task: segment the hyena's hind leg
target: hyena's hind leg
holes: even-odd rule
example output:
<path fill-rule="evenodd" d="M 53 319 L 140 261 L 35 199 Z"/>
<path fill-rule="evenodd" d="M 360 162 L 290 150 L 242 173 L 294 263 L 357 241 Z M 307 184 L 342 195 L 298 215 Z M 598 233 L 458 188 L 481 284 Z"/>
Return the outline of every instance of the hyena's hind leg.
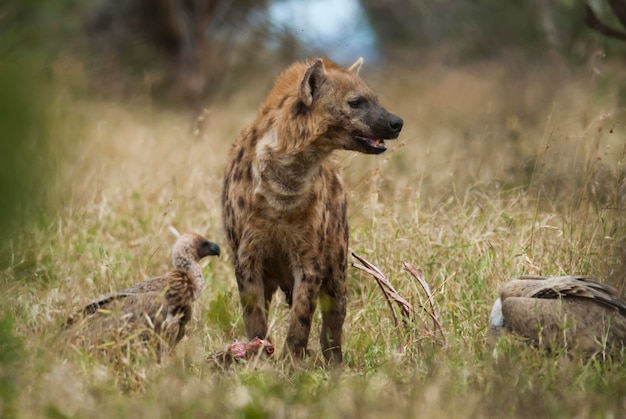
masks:
<path fill-rule="evenodd" d="M 342 363 L 342 328 L 346 314 L 346 303 L 345 278 L 338 282 L 336 277 L 332 280 L 326 281 L 325 285 L 333 285 L 333 287 L 323 286 L 320 293 L 320 306 L 322 314 L 322 324 L 320 336 L 320 343 L 324 356 L 329 363 L 334 364 Z"/>
<path fill-rule="evenodd" d="M 293 292 L 293 301 L 291 309 L 288 332 L 285 342 L 285 355 L 291 355 L 298 359 L 302 359 L 307 356 L 308 352 L 307 350 L 308 340 L 318 297 L 321 278 L 317 272 L 309 271 L 305 274 L 300 270 L 295 270 L 294 275 L 294 280 L 295 284 Z"/>

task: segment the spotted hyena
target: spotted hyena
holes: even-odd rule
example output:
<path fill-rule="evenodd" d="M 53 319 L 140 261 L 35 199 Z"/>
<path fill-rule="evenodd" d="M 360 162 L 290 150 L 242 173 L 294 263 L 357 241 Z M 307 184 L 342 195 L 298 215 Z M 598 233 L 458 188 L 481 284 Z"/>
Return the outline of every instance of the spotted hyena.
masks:
<path fill-rule="evenodd" d="M 289 353 L 300 358 L 306 353 L 312 318 L 319 299 L 322 316 L 320 340 L 324 356 L 331 362 L 341 362 L 342 327 L 346 311 L 346 276 L 348 253 L 348 225 L 346 215 L 346 197 L 340 177 L 329 157 L 336 149 L 351 150 L 367 154 L 380 154 L 386 150 L 384 139 L 397 139 L 404 121 L 381 107 L 375 94 L 357 74 L 364 60 L 360 59 L 346 69 L 326 59 L 294 63 L 278 77 L 272 90 L 254 122 L 244 129 L 231 152 L 225 173 L 222 201 L 223 219 L 228 242 L 233 252 L 236 277 L 248 338 L 266 338 L 268 333 L 267 316 L 272 297 L 279 287 L 284 291 L 291 310 L 285 346 Z"/>

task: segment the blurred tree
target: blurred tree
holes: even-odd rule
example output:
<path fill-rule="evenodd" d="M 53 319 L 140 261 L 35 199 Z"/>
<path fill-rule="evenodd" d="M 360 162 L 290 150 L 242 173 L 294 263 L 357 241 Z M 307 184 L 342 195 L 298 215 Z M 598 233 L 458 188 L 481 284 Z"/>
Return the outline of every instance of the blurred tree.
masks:
<path fill-rule="evenodd" d="M 361 4 L 380 43 L 385 51 L 395 51 L 399 49 L 404 49 L 408 46 L 425 48 L 437 43 L 444 37 L 446 25 L 445 21 L 446 11 L 450 6 L 442 2 L 435 3 L 431 1 L 421 0 L 361 0 Z"/>
<path fill-rule="evenodd" d="M 588 4 L 586 7 L 585 23 L 589 28 L 609 37 L 621 40 L 626 40 L 626 0 L 608 0 L 608 3 L 614 15 L 619 21 L 621 25 L 624 29 L 614 29 L 611 25 L 604 23 L 601 19 L 597 17 L 592 7 Z"/>
<path fill-rule="evenodd" d="M 58 45 L 62 42 L 63 30 L 58 24 L 59 16 L 67 10 L 65 1 L 41 1 L 25 0 L 21 2 L 0 2 L 0 197 L 0 247 L 24 226 L 32 216 L 41 210 L 51 161 L 48 153 L 50 144 L 46 94 L 49 83 L 48 63 Z"/>
<path fill-rule="evenodd" d="M 60 2 L 54 5 L 25 0 L 21 3 L 0 1 L 0 268 L 11 263 L 11 254 L 5 251 L 9 243 L 40 208 L 44 192 L 48 163 L 46 158 L 48 146 L 46 132 L 45 104 L 42 93 L 46 90 L 44 85 L 45 75 L 40 71 L 42 60 L 51 53 L 50 39 L 46 39 L 46 30 L 50 30 L 48 34 L 54 33 L 49 21 Z M 22 341 L 14 332 L 14 316 L 6 306 L 0 313 L 0 417 L 15 417 L 20 386 L 19 375 L 19 363 L 22 358 L 24 346 Z M 0 282 L 5 278 L 0 274 Z"/>
<path fill-rule="evenodd" d="M 41 95 L 43 89 L 41 83 L 36 80 L 25 61 L 0 64 L 0 197 L 0 229 L 3 233 L 1 240 L 5 240 L 27 221 L 27 216 L 41 204 L 48 163 L 46 160 L 48 144 L 47 145 L 45 112 Z"/>
<path fill-rule="evenodd" d="M 436 47 L 445 47 L 458 57 L 465 59 L 478 59 L 499 57 L 504 51 L 514 51 L 535 55 L 554 50 L 569 58 L 587 58 L 590 53 L 588 45 L 594 41 L 585 25 L 585 2 L 565 0 L 547 2 L 540 0 L 475 0 L 470 2 L 462 0 L 360 0 L 385 54 L 394 58 L 418 60 L 425 49 Z M 608 0 L 616 3 L 624 0 Z"/>
<path fill-rule="evenodd" d="M 253 1 L 248 0 L 119 0 L 100 1 L 88 14 L 87 25 L 89 40 L 98 46 L 94 51 L 101 64 L 116 62 L 143 76 L 148 75 L 154 84 L 172 86 L 171 91 L 178 92 L 176 96 L 186 102 L 195 103 L 208 92 L 218 89 L 228 65 L 229 57 L 235 50 L 235 46 L 246 31 L 242 30 L 255 10 L 264 10 L 268 0 Z"/>

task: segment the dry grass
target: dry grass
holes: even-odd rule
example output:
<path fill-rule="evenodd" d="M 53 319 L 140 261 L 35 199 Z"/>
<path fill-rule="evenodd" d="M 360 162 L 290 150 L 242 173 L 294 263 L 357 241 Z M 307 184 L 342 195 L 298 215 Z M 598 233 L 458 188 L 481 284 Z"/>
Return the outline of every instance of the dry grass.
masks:
<path fill-rule="evenodd" d="M 337 155 L 348 190 L 352 249 L 386 272 L 398 291 L 427 322 L 428 300 L 416 281 L 403 271 L 402 261 L 412 262 L 425 276 L 448 341 L 443 347 L 426 336 L 403 330 L 399 338 L 386 302 L 371 277 L 353 268 L 349 273 L 349 307 L 344 331 L 346 364 L 341 372 L 314 368 L 294 372 L 280 362 L 250 363 L 219 374 L 205 362 L 206 357 L 244 334 L 230 254 L 206 262 L 207 288 L 197 307 L 191 333 L 161 365 L 139 357 L 110 364 L 58 333 L 64 317 L 91 298 L 124 287 L 169 269 L 173 236 L 167 228 L 198 232 L 225 246 L 219 206 L 222 174 L 228 150 L 241 128 L 253 118 L 262 94 L 244 94 L 226 105 L 211 107 L 201 120 L 149 106 L 145 101 L 118 103 L 63 99 L 57 125 L 63 168 L 50 191 L 50 214 L 14 240 L 12 265 L 0 275 L 5 290 L 1 301 L 15 319 L 14 332 L 23 342 L 13 414 L 22 417 L 224 417 L 326 417 L 571 416 L 619 415 L 626 407 L 626 376 L 620 360 L 590 360 L 563 354 L 544 354 L 511 339 L 491 340 L 486 320 L 499 283 L 519 274 L 592 274 L 624 291 L 626 235 L 623 213 L 623 170 L 626 114 L 609 95 L 597 96 L 594 77 L 547 66 L 509 72 L 506 66 L 492 64 L 462 69 L 431 67 L 408 72 L 388 70 L 369 79 L 389 109 L 404 117 L 406 130 L 385 155 L 377 157 L 343 153 Z M 280 350 L 288 313 L 280 299 L 269 317 Z M 409 340 L 403 352 L 398 352 L 398 339 Z M 316 325 L 310 342 L 317 349 Z"/>

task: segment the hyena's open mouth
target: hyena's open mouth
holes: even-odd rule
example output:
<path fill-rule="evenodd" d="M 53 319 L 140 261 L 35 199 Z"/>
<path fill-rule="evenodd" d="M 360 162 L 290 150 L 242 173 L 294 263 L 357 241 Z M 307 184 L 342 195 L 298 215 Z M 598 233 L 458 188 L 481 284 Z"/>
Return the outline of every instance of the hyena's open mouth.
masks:
<path fill-rule="evenodd" d="M 385 140 L 381 139 L 376 139 L 368 138 L 361 136 L 355 135 L 353 138 L 360 144 L 364 152 L 368 154 L 378 154 L 382 153 L 388 149 L 385 144 Z"/>

